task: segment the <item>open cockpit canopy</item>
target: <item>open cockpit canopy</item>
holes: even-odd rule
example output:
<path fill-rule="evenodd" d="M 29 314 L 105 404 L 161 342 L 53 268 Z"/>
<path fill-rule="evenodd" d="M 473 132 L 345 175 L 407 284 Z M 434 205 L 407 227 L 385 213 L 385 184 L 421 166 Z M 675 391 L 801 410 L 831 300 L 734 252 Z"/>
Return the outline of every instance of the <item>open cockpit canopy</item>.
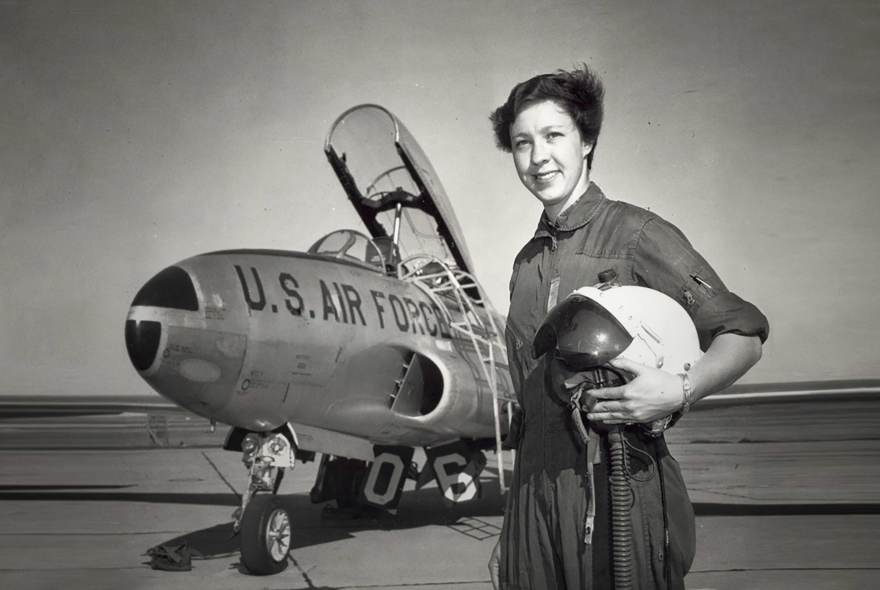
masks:
<path fill-rule="evenodd" d="M 366 104 L 349 109 L 335 121 L 325 143 L 325 153 L 352 203 L 371 235 L 379 241 L 390 239 L 397 244 L 390 248 L 399 262 L 415 255 L 429 255 L 468 273 L 472 272 L 472 263 L 455 216 L 444 190 L 431 164 L 407 129 L 392 113 L 380 106 Z"/>

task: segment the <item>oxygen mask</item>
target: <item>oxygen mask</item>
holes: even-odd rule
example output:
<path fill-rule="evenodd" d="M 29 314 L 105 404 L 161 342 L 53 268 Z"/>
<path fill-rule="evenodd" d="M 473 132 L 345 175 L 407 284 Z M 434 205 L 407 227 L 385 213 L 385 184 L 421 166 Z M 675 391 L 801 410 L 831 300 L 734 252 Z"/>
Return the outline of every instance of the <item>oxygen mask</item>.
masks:
<path fill-rule="evenodd" d="M 586 369 L 573 369 L 564 358 L 557 354 L 550 357 L 547 372 L 551 392 L 555 398 L 568 407 L 569 411 L 586 413 L 590 411 L 595 403 L 587 394 L 590 390 L 616 386 L 626 384 L 631 378 L 631 374 L 609 365 Z M 606 432 L 608 427 L 598 422 L 593 422 L 591 427 L 598 432 Z"/>

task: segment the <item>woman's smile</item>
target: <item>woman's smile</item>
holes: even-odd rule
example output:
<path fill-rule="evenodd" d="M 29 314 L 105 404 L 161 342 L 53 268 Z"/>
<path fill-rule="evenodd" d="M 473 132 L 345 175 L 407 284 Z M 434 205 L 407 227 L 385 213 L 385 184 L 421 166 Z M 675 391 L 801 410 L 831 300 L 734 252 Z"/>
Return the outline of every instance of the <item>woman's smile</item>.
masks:
<path fill-rule="evenodd" d="M 548 183 L 555 178 L 560 173 L 556 170 L 549 171 L 537 173 L 533 175 L 537 182 Z"/>

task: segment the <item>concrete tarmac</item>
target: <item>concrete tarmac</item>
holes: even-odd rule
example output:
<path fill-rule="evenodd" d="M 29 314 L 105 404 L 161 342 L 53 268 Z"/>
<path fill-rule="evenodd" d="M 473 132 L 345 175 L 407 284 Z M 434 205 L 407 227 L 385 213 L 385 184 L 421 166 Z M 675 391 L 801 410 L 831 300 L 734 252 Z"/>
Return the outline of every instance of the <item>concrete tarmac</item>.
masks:
<path fill-rule="evenodd" d="M 183 446 L 195 441 L 199 444 L 222 441 L 222 433 L 207 434 L 204 422 L 157 432 L 155 419 L 141 439 L 132 419 L 117 435 L 129 448 L 112 448 L 112 427 L 102 429 L 100 448 L 70 448 L 78 433 L 85 421 L 46 424 L 0 423 L 0 589 L 96 588 L 279 589 L 491 589 L 486 564 L 502 523 L 502 504 L 490 455 L 480 500 L 460 506 L 446 506 L 434 485 L 416 491 L 409 481 L 396 514 L 353 519 L 330 514 L 308 500 L 317 463 L 300 464 L 284 481 L 280 491 L 294 521 L 292 558 L 286 571 L 272 577 L 249 576 L 240 565 L 237 540 L 231 533 L 231 516 L 246 479 L 239 455 L 212 447 Z M 802 426 L 823 409 L 801 408 L 793 418 L 791 408 L 761 408 L 762 418 L 777 411 L 798 426 L 787 436 L 778 436 L 780 420 L 767 420 L 773 427 L 762 433 L 752 431 L 757 418 L 734 413 L 693 414 L 669 438 L 673 452 L 679 459 L 697 511 L 698 554 L 687 580 L 687 589 L 856 589 L 877 587 L 880 570 L 876 556 L 880 554 L 880 451 L 873 405 L 849 407 L 852 420 L 822 438 Z M 186 541 L 199 554 L 189 573 L 151 570 L 145 551 L 154 545 Z M 136 448 L 141 440 L 180 448 Z M 749 430 L 743 435 L 731 434 L 738 428 Z"/>

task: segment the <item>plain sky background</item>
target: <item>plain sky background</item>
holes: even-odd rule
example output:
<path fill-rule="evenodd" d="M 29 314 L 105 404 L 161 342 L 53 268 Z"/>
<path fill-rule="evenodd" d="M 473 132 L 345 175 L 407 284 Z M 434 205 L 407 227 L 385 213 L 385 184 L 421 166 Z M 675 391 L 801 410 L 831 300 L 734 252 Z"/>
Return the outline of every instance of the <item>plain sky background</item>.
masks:
<path fill-rule="evenodd" d="M 243 247 L 306 250 L 319 236 L 343 226 L 362 229 L 322 152 L 323 139 L 336 115 L 363 101 L 383 104 L 403 120 L 434 164 L 455 209 L 481 280 L 499 311 L 506 311 L 511 259 L 532 233 L 541 209 L 515 177 L 510 156 L 495 149 L 487 115 L 504 100 L 513 84 L 535 74 L 586 62 L 601 74 L 606 85 L 606 121 L 597 149 L 593 178 L 609 196 L 652 209 L 679 226 L 735 292 L 757 304 L 770 318 L 772 332 L 762 361 L 743 382 L 880 377 L 880 263 L 880 65 L 880 3 L 795 0 L 767 2 L 715 0 L 571 2 L 374 1 L 370 2 L 72 1 L 0 1 L 0 394 L 142 394 L 151 391 L 130 365 L 124 346 L 123 325 L 129 303 L 142 284 L 166 265 L 205 251 Z"/>

